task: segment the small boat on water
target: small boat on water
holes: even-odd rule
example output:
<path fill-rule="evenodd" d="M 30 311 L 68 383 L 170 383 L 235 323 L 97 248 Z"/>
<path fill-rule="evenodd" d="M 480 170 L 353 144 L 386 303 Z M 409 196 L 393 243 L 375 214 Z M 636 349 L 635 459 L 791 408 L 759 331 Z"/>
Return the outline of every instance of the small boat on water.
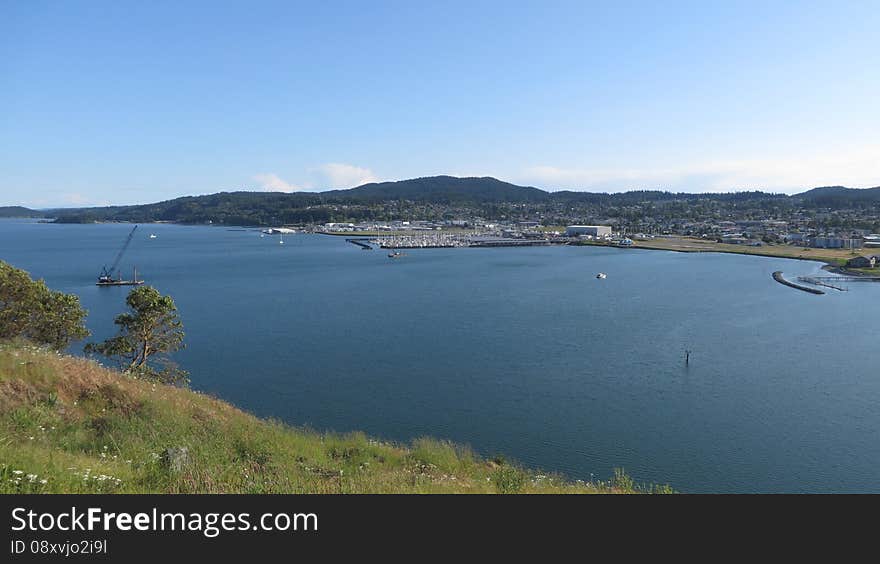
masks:
<path fill-rule="evenodd" d="M 158 236 L 154 234 L 150 234 L 149 237 L 151 239 L 156 239 L 157 237 Z"/>
<path fill-rule="evenodd" d="M 295 234 L 296 230 L 289 228 L 279 227 L 277 228 L 271 228 L 263 229 L 261 232 L 268 235 L 282 234 Z"/>
<path fill-rule="evenodd" d="M 601 272 L 596 275 L 597 280 L 598 279 L 603 279 L 607 278 L 607 274 L 603 272 Z"/>
<path fill-rule="evenodd" d="M 405 254 L 400 252 L 396 250 L 395 250 L 388 254 L 388 257 L 394 259 L 399 258 L 405 255 Z"/>

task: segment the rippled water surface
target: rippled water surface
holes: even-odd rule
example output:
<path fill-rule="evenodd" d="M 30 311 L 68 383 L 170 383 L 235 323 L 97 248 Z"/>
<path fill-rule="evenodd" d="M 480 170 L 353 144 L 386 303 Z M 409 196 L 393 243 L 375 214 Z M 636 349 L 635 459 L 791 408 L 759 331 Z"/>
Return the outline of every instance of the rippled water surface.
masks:
<path fill-rule="evenodd" d="M 188 347 L 176 360 L 192 373 L 192 387 L 217 395 L 255 413 L 321 429 L 356 430 L 402 442 L 426 434 L 469 444 L 483 454 L 502 453 L 525 464 L 583 479 L 607 478 L 615 466 L 623 467 L 639 481 L 669 483 L 681 491 L 763 492 L 880 491 L 880 379 L 877 350 L 880 283 L 852 283 L 849 291 L 815 296 L 774 283 L 770 273 L 780 269 L 790 278 L 820 271 L 817 263 L 755 257 L 578 247 L 417 250 L 395 261 L 378 251 L 363 251 L 339 238 L 315 235 L 261 238 L 256 230 L 142 224 L 122 264 L 125 271 L 135 265 L 149 283 L 176 299 L 186 330 Z M 111 335 L 113 317 L 123 309 L 127 288 L 98 288 L 93 284 L 102 265 L 110 262 L 130 229 L 130 225 L 58 225 L 5 220 L 0 223 L 0 258 L 43 278 L 51 287 L 78 294 L 89 311 L 89 325 L 97 339 Z M 692 350 L 690 365 L 684 364 L 684 349 Z"/>

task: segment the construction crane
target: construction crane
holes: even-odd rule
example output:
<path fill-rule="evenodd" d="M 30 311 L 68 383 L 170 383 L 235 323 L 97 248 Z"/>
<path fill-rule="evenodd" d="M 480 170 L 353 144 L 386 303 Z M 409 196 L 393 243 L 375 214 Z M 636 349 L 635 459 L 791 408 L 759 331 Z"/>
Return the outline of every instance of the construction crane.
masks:
<path fill-rule="evenodd" d="M 124 243 L 118 252 L 112 264 L 108 269 L 105 264 L 98 279 L 97 285 L 138 285 L 143 284 L 143 281 L 138 281 L 136 271 L 135 272 L 132 280 L 128 281 L 122 280 L 120 275 L 114 280 L 113 273 L 117 271 L 118 265 L 122 257 L 132 240 L 135 232 L 138 227 L 136 224 L 127 237 Z"/>

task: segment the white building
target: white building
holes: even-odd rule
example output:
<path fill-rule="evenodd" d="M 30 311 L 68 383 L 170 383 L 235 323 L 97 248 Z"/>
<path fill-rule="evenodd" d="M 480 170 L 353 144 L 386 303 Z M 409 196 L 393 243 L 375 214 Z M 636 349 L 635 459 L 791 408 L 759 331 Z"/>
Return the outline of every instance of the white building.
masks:
<path fill-rule="evenodd" d="M 833 248 L 847 248 L 854 249 L 861 248 L 863 243 L 863 239 L 859 238 L 824 237 L 812 237 L 809 241 L 811 246 L 815 248 L 824 248 L 828 249 Z"/>
<path fill-rule="evenodd" d="M 587 235 L 595 237 L 610 237 L 612 233 L 612 228 L 609 226 L 597 226 L 575 225 L 567 226 L 565 235 L 569 237 L 576 236 Z"/>
<path fill-rule="evenodd" d="M 871 248 L 875 248 L 880 247 L 880 235 L 872 234 L 865 237 L 864 243 L 864 247 Z"/>

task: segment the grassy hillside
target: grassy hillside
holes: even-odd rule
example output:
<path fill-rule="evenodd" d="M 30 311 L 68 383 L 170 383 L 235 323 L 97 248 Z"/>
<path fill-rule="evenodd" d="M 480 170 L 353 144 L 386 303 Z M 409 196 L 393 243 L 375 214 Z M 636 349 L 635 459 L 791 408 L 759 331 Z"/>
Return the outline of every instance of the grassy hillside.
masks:
<path fill-rule="evenodd" d="M 188 390 L 132 379 L 88 360 L 59 355 L 25 344 L 0 344 L 0 493 L 28 492 L 41 493 L 459 493 L 627 493 L 639 491 L 669 491 L 665 488 L 638 488 L 622 473 L 604 483 L 573 483 L 497 461 L 482 460 L 467 448 L 432 439 L 419 439 L 406 447 L 373 440 L 358 432 L 346 435 L 323 434 L 256 418 L 220 400 Z"/>

